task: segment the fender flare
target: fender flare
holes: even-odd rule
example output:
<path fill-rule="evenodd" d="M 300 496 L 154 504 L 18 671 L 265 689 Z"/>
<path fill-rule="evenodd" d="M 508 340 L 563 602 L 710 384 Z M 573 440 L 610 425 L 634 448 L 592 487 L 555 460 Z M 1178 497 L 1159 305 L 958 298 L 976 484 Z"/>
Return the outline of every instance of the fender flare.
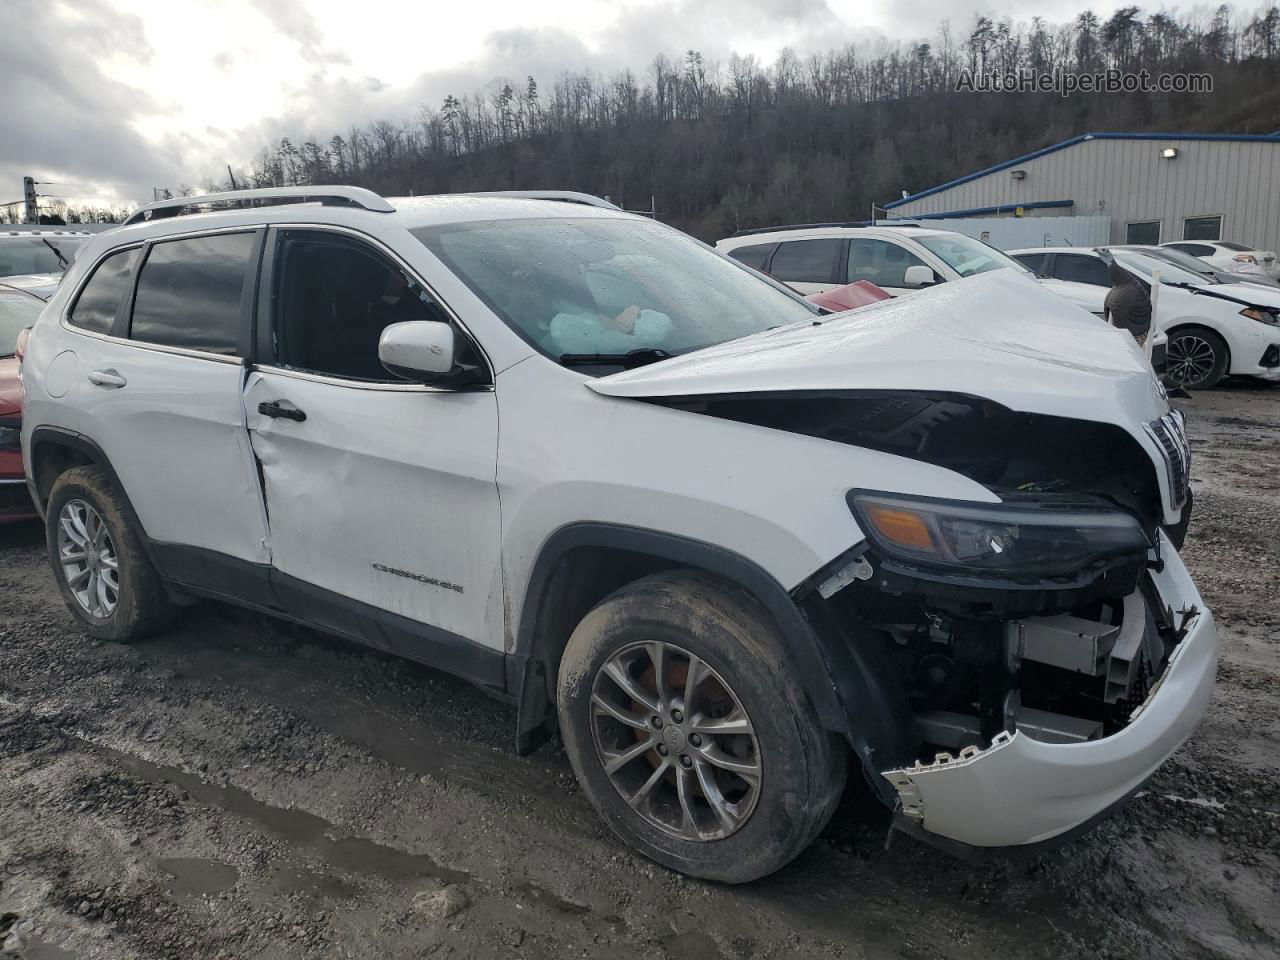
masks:
<path fill-rule="evenodd" d="M 844 630 L 833 629 L 823 609 L 813 608 L 818 596 L 808 580 L 792 595 L 768 572 L 748 558 L 709 543 L 664 532 L 600 522 L 580 522 L 561 527 L 546 539 L 533 565 L 509 663 L 509 688 L 517 698 L 517 750 L 528 753 L 546 738 L 542 730 L 555 713 L 546 691 L 557 667 L 561 649 L 545 646 L 553 639 L 536 636 L 549 588 L 561 560 L 576 548 L 593 547 L 617 549 L 712 573 L 747 589 L 775 618 L 823 727 L 844 737 L 858 754 L 868 776 L 888 767 L 887 758 L 901 753 L 903 737 L 893 691 L 884 686 L 885 675 L 865 655 L 850 647 L 850 638 Z"/>

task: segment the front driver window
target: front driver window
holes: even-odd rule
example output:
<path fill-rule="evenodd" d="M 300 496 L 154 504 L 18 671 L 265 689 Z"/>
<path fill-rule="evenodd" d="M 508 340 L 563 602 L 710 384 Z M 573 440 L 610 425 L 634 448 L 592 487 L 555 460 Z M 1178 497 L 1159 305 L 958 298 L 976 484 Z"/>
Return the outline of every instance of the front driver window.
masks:
<path fill-rule="evenodd" d="M 274 323 L 275 355 L 281 366 L 354 380 L 396 382 L 378 360 L 378 340 L 383 329 L 393 323 L 422 320 L 449 322 L 448 314 L 419 284 L 390 260 L 360 241 L 320 231 L 284 231 L 277 246 Z"/>
<path fill-rule="evenodd" d="M 913 266 L 928 266 L 916 255 L 902 246 L 879 239 L 854 237 L 849 240 L 847 283 L 866 280 L 882 287 L 899 288 L 908 286 L 905 279 L 906 268 Z"/>

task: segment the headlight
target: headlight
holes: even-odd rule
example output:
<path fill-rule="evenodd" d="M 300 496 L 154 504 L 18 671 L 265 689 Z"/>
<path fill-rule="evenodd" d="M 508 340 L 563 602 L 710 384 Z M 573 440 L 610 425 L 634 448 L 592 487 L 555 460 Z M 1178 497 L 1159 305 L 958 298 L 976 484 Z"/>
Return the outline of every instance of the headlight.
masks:
<path fill-rule="evenodd" d="M 1280 319 L 1275 311 L 1271 311 L 1263 308 L 1249 307 L 1240 311 L 1240 315 L 1270 325 L 1280 325 Z"/>
<path fill-rule="evenodd" d="M 21 433 L 19 428 L 0 427 L 0 448 L 19 447 Z"/>
<path fill-rule="evenodd" d="M 1043 577 L 1069 575 L 1099 559 L 1126 553 L 1145 554 L 1151 544 L 1139 521 L 1131 515 L 1078 499 L 1057 504 L 1047 501 L 994 504 L 914 498 L 874 492 L 852 492 L 848 498 L 853 511 L 872 541 L 889 557 L 913 564 L 963 570 L 976 574 L 995 573 Z"/>

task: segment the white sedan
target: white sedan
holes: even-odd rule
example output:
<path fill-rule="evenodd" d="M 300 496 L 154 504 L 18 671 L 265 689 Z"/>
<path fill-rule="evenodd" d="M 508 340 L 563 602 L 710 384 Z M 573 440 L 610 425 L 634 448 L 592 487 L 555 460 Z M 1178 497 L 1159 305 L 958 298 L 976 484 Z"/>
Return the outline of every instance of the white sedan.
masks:
<path fill-rule="evenodd" d="M 1043 276 L 1092 284 L 1104 293 L 1111 284 L 1104 255 L 1114 256 L 1117 263 L 1149 285 L 1156 269 L 1160 275 L 1160 288 L 1156 303 L 1155 329 L 1168 334 L 1167 377 L 1180 386 L 1205 389 L 1214 386 L 1227 375 L 1249 375 L 1273 380 L 1280 379 L 1280 290 L 1249 283 L 1215 283 L 1170 262 L 1122 248 L 1090 248 L 1062 247 L 1015 250 L 1009 254 Z"/>
<path fill-rule="evenodd" d="M 1251 273 L 1256 271 L 1280 280 L 1280 262 L 1273 251 L 1260 250 L 1244 244 L 1230 241 L 1184 241 L 1168 241 L 1160 246 L 1172 248 L 1196 257 L 1211 265 L 1214 269 L 1225 272 Z"/>

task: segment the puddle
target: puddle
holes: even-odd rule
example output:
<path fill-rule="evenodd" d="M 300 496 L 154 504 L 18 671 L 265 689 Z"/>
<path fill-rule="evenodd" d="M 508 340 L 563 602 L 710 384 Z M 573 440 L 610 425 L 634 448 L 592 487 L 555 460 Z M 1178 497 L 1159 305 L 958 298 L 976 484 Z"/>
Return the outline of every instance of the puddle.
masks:
<path fill-rule="evenodd" d="M 661 942 L 666 949 L 670 960 L 718 960 L 722 956 L 718 944 L 710 935 L 700 932 L 687 932 L 663 938 Z"/>
<path fill-rule="evenodd" d="M 166 892 L 175 897 L 192 897 L 217 894 L 235 885 L 239 878 L 239 874 L 235 867 L 215 861 L 199 858 L 167 858 L 157 860 L 157 866 L 171 878 Z"/>
<path fill-rule="evenodd" d="M 523 894 L 539 904 L 547 905 L 558 912 L 572 916 L 581 916 L 591 912 L 591 908 L 586 905 L 577 903 L 563 898 L 533 883 L 526 882 L 517 884 L 513 887 L 518 893 Z"/>
<path fill-rule="evenodd" d="M 277 865 L 271 866 L 271 875 L 265 888 L 269 893 L 286 895 L 301 894 L 331 899 L 346 899 L 355 895 L 356 891 L 355 887 L 339 878 L 307 869 Z"/>
<path fill-rule="evenodd" d="M 425 854 L 412 854 L 365 839 L 352 837 L 336 839 L 330 836 L 333 826 L 327 821 L 308 812 L 277 807 L 259 801 L 246 791 L 235 787 L 214 785 L 174 767 L 157 765 L 143 759 L 108 748 L 95 745 L 102 753 L 142 779 L 154 783 L 171 783 L 181 787 L 194 799 L 255 822 L 294 846 L 304 848 L 339 869 L 376 876 L 395 882 L 424 878 L 436 879 L 445 884 L 462 882 L 470 877 L 468 873 L 444 867 Z"/>

